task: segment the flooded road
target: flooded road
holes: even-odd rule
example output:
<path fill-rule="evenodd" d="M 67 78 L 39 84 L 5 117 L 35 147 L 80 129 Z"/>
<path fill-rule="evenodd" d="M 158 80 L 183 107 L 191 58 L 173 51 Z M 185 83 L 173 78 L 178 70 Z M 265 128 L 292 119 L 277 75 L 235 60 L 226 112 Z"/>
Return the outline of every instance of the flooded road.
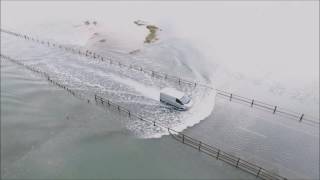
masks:
<path fill-rule="evenodd" d="M 23 68 L 5 60 L 1 60 L 1 145 L 2 178 L 25 178 L 36 179 L 53 178 L 57 179 L 76 178 L 100 178 L 141 179 L 183 179 L 187 178 L 196 179 L 212 179 L 212 177 L 219 179 L 225 178 L 230 179 L 256 179 L 249 174 L 210 157 L 178 142 L 169 136 L 156 139 L 139 139 L 131 131 L 126 128 L 126 118 L 115 112 L 107 112 L 98 106 L 84 102 L 70 95 L 65 91 L 49 84 L 46 80 Z"/>
<path fill-rule="evenodd" d="M 209 84 L 217 88 L 309 115 L 319 119 L 319 52 L 318 41 L 319 6 L 318 2 L 288 2 L 284 3 L 270 2 L 222 3 L 218 2 L 184 3 L 177 2 L 168 4 L 155 2 L 151 4 L 83 3 L 40 3 L 34 4 L 30 2 L 26 5 L 4 3 L 6 8 L 1 9 L 1 19 L 5 28 L 48 40 L 56 41 L 69 47 L 88 49 L 118 60 L 122 63 L 135 65 Z M 96 178 L 100 177 L 121 178 L 189 178 L 193 179 L 217 177 L 229 179 L 240 178 L 247 179 L 252 177 L 176 142 L 167 136 L 167 132 L 137 121 L 129 121 L 125 118 L 111 112 L 105 112 L 100 108 L 74 98 L 35 75 L 1 59 L 1 126 L 3 174 L 5 177 L 54 178 Z M 121 68 L 116 64 L 109 65 L 52 48 L 8 36 L 1 33 L 1 53 L 21 60 L 27 64 L 47 72 L 57 81 L 67 85 L 88 98 L 95 93 L 108 98 L 147 118 L 151 118 L 200 140 L 286 177 L 296 179 L 319 179 L 319 126 L 310 126 L 242 104 L 238 104 L 218 97 L 216 93 L 203 88 L 180 86 L 173 82 L 152 78 L 144 73 Z M 158 102 L 158 95 L 160 88 L 172 86 L 192 96 L 196 103 L 189 112 L 177 112 Z M 146 24 L 160 27 L 157 31 L 153 28 L 140 27 L 133 23 L 138 19 L 151 19 Z M 143 43 L 150 33 L 151 43 Z M 69 8 L 74 8 L 75 12 L 71 14 Z M 210 21 L 201 21 L 210 17 Z"/>

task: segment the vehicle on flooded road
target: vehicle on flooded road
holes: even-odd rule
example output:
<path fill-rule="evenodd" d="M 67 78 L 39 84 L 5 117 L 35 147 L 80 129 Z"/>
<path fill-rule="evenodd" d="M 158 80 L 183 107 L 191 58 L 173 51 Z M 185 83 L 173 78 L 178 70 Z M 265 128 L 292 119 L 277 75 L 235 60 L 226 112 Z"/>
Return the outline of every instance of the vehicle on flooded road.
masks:
<path fill-rule="evenodd" d="M 176 109 L 181 110 L 187 110 L 191 108 L 193 104 L 193 102 L 190 96 L 186 95 L 186 94 L 173 88 L 165 88 L 160 91 L 160 101 L 167 104 L 174 106 Z"/>

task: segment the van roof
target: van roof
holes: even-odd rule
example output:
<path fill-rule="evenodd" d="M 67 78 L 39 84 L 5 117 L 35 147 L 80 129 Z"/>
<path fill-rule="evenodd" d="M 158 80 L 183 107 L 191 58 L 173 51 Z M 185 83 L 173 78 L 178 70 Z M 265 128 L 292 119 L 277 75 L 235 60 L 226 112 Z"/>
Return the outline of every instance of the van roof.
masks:
<path fill-rule="evenodd" d="M 161 93 L 167 94 L 169 95 L 177 98 L 180 99 L 185 95 L 184 93 L 177 90 L 173 88 L 163 88 L 161 91 Z"/>

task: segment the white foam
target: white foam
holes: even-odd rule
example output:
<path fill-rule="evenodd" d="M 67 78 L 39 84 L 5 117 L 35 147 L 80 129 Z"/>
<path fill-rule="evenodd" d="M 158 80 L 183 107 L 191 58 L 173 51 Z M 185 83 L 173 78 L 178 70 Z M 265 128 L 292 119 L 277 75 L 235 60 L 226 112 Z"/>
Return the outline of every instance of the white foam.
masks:
<path fill-rule="evenodd" d="M 127 85 L 133 88 L 142 95 L 151 99 L 153 99 L 159 101 L 160 99 L 160 89 L 159 89 L 155 87 L 147 86 L 134 80 L 126 78 L 122 78 L 118 76 L 112 76 L 112 79 L 116 81 Z"/>
<path fill-rule="evenodd" d="M 199 99 L 196 104 L 194 104 L 192 108 L 188 111 L 187 112 L 184 118 L 184 122 L 181 124 L 174 126 L 175 130 L 180 131 L 181 131 L 198 123 L 202 120 L 203 120 L 210 115 L 214 108 L 215 102 L 216 91 L 214 90 L 207 90 L 208 92 L 208 94 L 203 96 L 204 97 L 199 97 Z"/>
<path fill-rule="evenodd" d="M 177 117 L 176 119 L 172 121 L 170 128 L 176 130 L 174 131 L 180 132 L 186 129 L 186 128 L 194 126 L 194 125 L 199 123 L 210 115 L 214 108 L 215 103 L 216 91 L 207 89 L 205 94 L 201 96 L 196 96 L 200 94 L 196 93 L 195 95 L 194 100 L 195 103 L 192 108 L 191 108 L 187 111 L 181 111 L 181 116 Z M 164 135 L 169 135 L 169 133 L 166 129 L 162 129 L 162 131 L 160 131 L 149 133 L 143 132 L 145 133 L 141 136 L 144 138 L 159 138 L 163 136 Z M 200 93 L 201 94 L 204 92 Z M 173 133 L 175 132 L 170 132 Z"/>

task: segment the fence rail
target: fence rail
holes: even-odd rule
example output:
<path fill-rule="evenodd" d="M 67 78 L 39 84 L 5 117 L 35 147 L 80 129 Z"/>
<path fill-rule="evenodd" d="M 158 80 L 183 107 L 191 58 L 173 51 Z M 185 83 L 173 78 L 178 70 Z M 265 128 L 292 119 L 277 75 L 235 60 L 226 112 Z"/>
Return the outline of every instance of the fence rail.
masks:
<path fill-rule="evenodd" d="M 8 60 L 16 64 L 24 67 L 29 70 L 39 74 L 43 76 L 51 83 L 65 90 L 70 94 L 81 99 L 85 100 L 89 103 L 94 102 L 98 105 L 101 105 L 106 108 L 112 108 L 120 113 L 122 112 L 128 115 L 128 118 L 135 118 L 142 121 L 147 122 L 153 125 L 168 131 L 171 136 L 178 141 L 184 144 L 192 147 L 210 156 L 214 157 L 218 160 L 220 160 L 254 175 L 259 178 L 267 180 L 286 180 L 287 178 L 271 172 L 259 166 L 241 159 L 235 156 L 225 152 L 213 146 L 207 144 L 203 142 L 179 132 L 169 127 L 164 126 L 158 122 L 143 117 L 130 111 L 130 110 L 96 94 L 95 94 L 93 99 L 87 99 L 80 94 L 64 85 L 56 81 L 52 78 L 45 72 L 33 67 L 23 63 L 6 55 L 0 54 L 1 58 Z"/>
<path fill-rule="evenodd" d="M 248 98 L 232 93 L 222 90 L 214 88 L 206 84 L 181 78 L 176 76 L 140 67 L 141 66 L 134 66 L 130 64 L 125 64 L 115 60 L 110 57 L 105 57 L 101 55 L 90 50 L 85 50 L 77 49 L 69 47 L 53 42 L 38 39 L 24 34 L 14 32 L 8 30 L 0 29 L 2 33 L 3 32 L 23 39 L 33 41 L 40 44 L 61 49 L 69 52 L 90 58 L 106 62 L 112 65 L 116 65 L 122 68 L 126 68 L 137 71 L 143 72 L 148 75 L 152 77 L 160 79 L 164 79 L 168 81 L 170 80 L 180 85 L 185 84 L 183 85 L 188 85 L 192 87 L 200 86 L 208 88 L 217 91 L 217 95 L 226 99 L 229 99 L 230 102 L 240 102 L 249 105 L 250 107 L 259 109 L 263 110 L 295 120 L 300 123 L 306 123 L 304 124 L 315 126 L 313 125 L 319 126 L 320 122 L 319 118 L 316 118 L 312 116 L 302 113 L 295 112 L 275 105 L 271 105 L 267 103 L 253 99 Z"/>
<path fill-rule="evenodd" d="M 253 108 L 254 107 L 276 114 L 295 120 L 301 123 L 302 121 L 307 124 L 310 125 L 315 125 L 319 126 L 319 121 L 316 120 L 312 117 L 303 113 L 299 113 L 291 111 L 275 105 L 271 105 L 254 99 L 251 99 L 244 97 L 231 93 L 220 90 L 217 90 L 217 95 L 229 100 L 230 101 L 240 102 L 246 104 L 251 107 Z"/>
<path fill-rule="evenodd" d="M 135 117 L 140 120 L 161 128 L 167 130 L 172 137 L 178 141 L 183 143 L 196 149 L 208 155 L 217 159 L 225 162 L 233 166 L 256 176 L 262 179 L 271 180 L 286 180 L 286 178 L 284 177 L 269 171 L 259 166 L 249 162 L 230 154 L 223 151 L 213 146 L 211 146 L 201 141 L 186 135 L 168 127 L 166 127 L 155 121 L 147 119 L 135 114 L 129 110 L 119 105 L 110 103 L 111 101 L 102 97 L 98 95 L 95 95 L 95 100 L 98 104 L 102 105 L 107 108 L 111 106 L 115 109 L 121 112 L 127 113 L 129 118 Z"/>
<path fill-rule="evenodd" d="M 193 147 L 193 148 L 219 160 L 223 161 L 235 167 L 243 170 L 256 176 L 257 177 L 264 179 L 286 179 L 286 178 L 271 172 L 259 166 L 249 162 L 230 154 L 223 151 L 215 147 L 209 145 L 186 135 L 181 133 L 176 134 L 172 133 L 170 133 L 175 139 L 189 146 Z"/>

